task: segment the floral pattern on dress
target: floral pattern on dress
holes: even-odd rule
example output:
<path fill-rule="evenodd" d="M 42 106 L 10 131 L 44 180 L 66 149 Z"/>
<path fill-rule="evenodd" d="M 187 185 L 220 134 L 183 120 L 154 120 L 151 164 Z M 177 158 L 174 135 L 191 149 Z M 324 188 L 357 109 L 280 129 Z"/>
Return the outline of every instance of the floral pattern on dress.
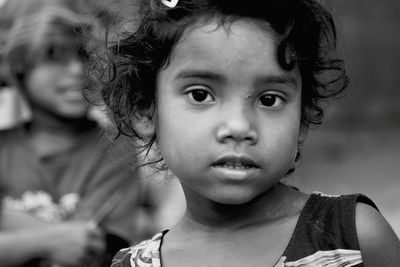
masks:
<path fill-rule="evenodd" d="M 131 253 L 130 259 L 130 263 L 132 267 L 161 267 L 160 254 L 160 249 L 163 233 L 157 233 L 151 240 L 147 240 L 142 242 L 137 245 L 130 248 L 128 253 Z"/>
<path fill-rule="evenodd" d="M 19 198 L 15 198 L 10 196 L 5 196 L 3 200 L 3 204 L 4 206 L 13 210 L 29 213 L 31 215 L 42 220 L 50 222 L 55 222 L 64 220 L 74 214 L 76 210 L 78 204 L 80 200 L 80 196 L 76 193 L 72 193 L 66 194 L 60 197 L 58 203 L 54 201 L 52 195 L 44 191 L 25 191 Z"/>
<path fill-rule="evenodd" d="M 336 267 L 348 267 L 355 266 L 363 262 L 361 256 L 361 252 L 358 250 L 336 249 L 337 250 L 322 251 L 318 251 L 311 255 L 301 259 L 294 262 L 285 262 L 286 257 L 282 257 L 281 260 L 273 267 Z"/>
<path fill-rule="evenodd" d="M 336 250 L 318 251 L 311 255 L 296 261 L 286 262 L 286 256 L 281 257 L 279 261 L 273 267 L 348 267 L 355 266 L 362 263 L 362 258 L 359 250 L 337 249 Z M 152 239 L 144 241 L 133 247 L 125 249 L 120 252 L 130 256 L 130 265 L 126 266 L 118 260 L 113 262 L 112 267 L 162 267 L 161 264 L 160 249 L 164 231 L 155 235 Z"/>

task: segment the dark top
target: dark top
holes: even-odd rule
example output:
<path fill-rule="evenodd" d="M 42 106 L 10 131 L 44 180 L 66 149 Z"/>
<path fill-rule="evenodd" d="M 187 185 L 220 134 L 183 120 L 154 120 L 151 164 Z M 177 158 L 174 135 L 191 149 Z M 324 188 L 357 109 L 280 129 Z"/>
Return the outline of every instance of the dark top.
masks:
<path fill-rule="evenodd" d="M 363 266 L 361 253 L 358 242 L 355 221 L 355 208 L 358 201 L 369 205 L 377 209 L 376 205 L 367 197 L 361 194 L 357 194 L 336 196 L 330 196 L 317 192 L 313 192 L 307 201 L 300 215 L 292 237 L 280 260 L 273 267 L 290 267 L 294 266 L 311 267 L 347 267 L 354 266 L 359 267 Z M 160 250 L 162 243 L 163 237 L 168 231 L 168 229 L 156 235 L 150 240 L 146 240 L 135 246 L 121 250 L 114 256 L 112 267 L 161 267 L 161 257 Z"/>

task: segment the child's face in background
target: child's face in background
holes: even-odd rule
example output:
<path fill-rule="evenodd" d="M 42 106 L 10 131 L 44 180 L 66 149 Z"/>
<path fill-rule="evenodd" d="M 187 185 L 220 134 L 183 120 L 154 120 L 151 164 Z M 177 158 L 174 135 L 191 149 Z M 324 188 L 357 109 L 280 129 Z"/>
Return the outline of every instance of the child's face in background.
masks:
<path fill-rule="evenodd" d="M 301 109 L 301 78 L 297 67 L 291 71 L 285 71 L 278 65 L 276 47 L 277 41 L 273 31 L 264 29 L 249 20 L 241 20 L 233 23 L 228 30 L 223 27 L 217 27 L 215 22 L 193 29 L 176 47 L 166 68 L 160 71 L 157 82 L 157 104 L 156 131 L 159 146 L 168 168 L 180 179 L 187 198 L 206 198 L 219 203 L 230 204 L 244 204 L 266 191 L 283 177 L 293 165 L 298 145 Z"/>
<path fill-rule="evenodd" d="M 26 93 L 33 108 L 37 107 L 65 118 L 79 118 L 86 115 L 88 108 L 88 104 L 83 96 L 82 91 L 86 84 L 84 79 L 83 60 L 79 55 L 75 47 L 68 45 L 64 47 L 60 43 L 43 48 L 43 52 L 28 73 L 25 81 Z"/>

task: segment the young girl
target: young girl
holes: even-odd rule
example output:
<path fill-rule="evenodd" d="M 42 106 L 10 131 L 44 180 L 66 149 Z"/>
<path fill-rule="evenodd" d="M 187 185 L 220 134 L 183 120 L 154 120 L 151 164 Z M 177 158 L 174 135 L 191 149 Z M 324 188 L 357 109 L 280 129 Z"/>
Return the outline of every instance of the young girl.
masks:
<path fill-rule="evenodd" d="M 98 124 L 88 116 L 90 106 L 81 92 L 88 85 L 84 72 L 88 57 L 85 51 L 87 44 L 81 37 L 80 29 L 95 29 L 96 20 L 79 14 L 78 10 L 64 4 L 64 1 L 51 0 L 11 0 L 17 9 L 23 13 L 15 17 L 4 49 L 6 62 L 9 67 L 12 83 L 27 100 L 32 114 L 30 121 L 5 130 L 0 131 L 0 185 L 4 192 L 0 224 L 0 266 L 52 266 L 56 264 L 60 266 L 90 266 L 110 265 L 113 255 L 135 238 L 135 222 L 140 201 L 140 182 L 134 168 L 119 163 L 109 155 L 110 146 Z M 130 194 L 125 194 L 125 190 L 129 190 Z"/>
<path fill-rule="evenodd" d="M 345 88 L 347 80 L 341 60 L 333 56 L 336 39 L 334 24 L 331 15 L 315 0 L 235 1 L 205 0 L 142 0 L 138 7 L 138 29 L 112 49 L 115 58 L 110 70 L 114 70 L 103 95 L 121 132 L 143 138 L 149 145 L 156 144 L 168 169 L 181 181 L 187 203 L 185 214 L 175 226 L 135 246 L 120 251 L 114 258 L 112 266 L 151 266 L 155 267 L 196 266 L 400 266 L 400 242 L 373 202 L 363 195 L 328 196 L 318 193 L 308 195 L 279 182 L 294 171 L 309 125 L 320 123 L 323 111 L 319 102 L 340 92 Z"/>

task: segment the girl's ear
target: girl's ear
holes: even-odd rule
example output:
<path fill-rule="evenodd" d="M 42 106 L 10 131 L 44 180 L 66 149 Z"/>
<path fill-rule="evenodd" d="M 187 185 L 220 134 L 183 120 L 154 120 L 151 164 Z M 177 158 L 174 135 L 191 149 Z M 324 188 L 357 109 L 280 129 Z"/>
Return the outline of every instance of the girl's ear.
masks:
<path fill-rule="evenodd" d="M 155 109 L 151 109 L 144 111 L 135 113 L 133 120 L 133 125 L 135 126 L 135 130 L 137 131 L 139 135 L 146 138 L 150 138 L 154 136 L 156 127 L 155 126 L 155 113 L 152 111 Z"/>
<path fill-rule="evenodd" d="M 299 144 L 303 144 L 308 134 L 308 128 L 306 126 L 302 125 L 301 124 L 299 133 L 298 142 Z"/>

